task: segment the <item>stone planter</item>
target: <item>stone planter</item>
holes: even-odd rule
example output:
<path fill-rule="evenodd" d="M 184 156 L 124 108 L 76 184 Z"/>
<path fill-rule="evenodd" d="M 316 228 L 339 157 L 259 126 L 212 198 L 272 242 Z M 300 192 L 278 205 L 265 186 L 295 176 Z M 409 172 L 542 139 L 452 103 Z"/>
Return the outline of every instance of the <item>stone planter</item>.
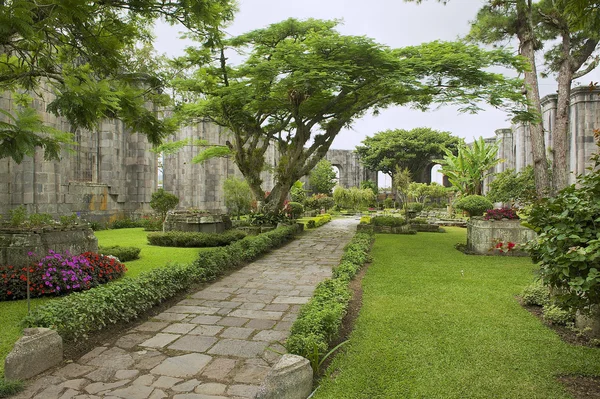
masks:
<path fill-rule="evenodd" d="M 530 256 L 518 247 L 536 238 L 536 233 L 532 230 L 520 225 L 520 220 L 510 220 L 506 219 L 500 220 L 484 220 L 481 218 L 471 218 L 467 224 L 467 249 L 473 253 L 489 255 L 512 256 Z M 517 244 L 517 248 L 507 252 L 496 251 L 490 251 L 498 241 L 505 243 L 511 242 Z"/>
<path fill-rule="evenodd" d="M 163 231 L 176 231 L 193 232 L 216 233 L 221 233 L 231 228 L 232 227 L 232 223 L 228 215 L 213 215 L 206 213 L 190 211 L 176 211 L 174 212 L 169 212 L 163 225 Z"/>
<path fill-rule="evenodd" d="M 32 259 L 27 255 L 30 251 L 38 256 L 47 256 L 49 249 L 62 254 L 68 252 L 72 255 L 77 255 L 89 251 L 94 252 L 98 251 L 97 239 L 91 229 L 87 226 L 83 227 L 75 226 L 73 227 L 63 227 L 55 229 L 45 229 L 41 228 L 34 231 L 19 229 L 12 229 L 0 230 L 0 264 L 6 265 L 21 266 L 29 264 Z"/>

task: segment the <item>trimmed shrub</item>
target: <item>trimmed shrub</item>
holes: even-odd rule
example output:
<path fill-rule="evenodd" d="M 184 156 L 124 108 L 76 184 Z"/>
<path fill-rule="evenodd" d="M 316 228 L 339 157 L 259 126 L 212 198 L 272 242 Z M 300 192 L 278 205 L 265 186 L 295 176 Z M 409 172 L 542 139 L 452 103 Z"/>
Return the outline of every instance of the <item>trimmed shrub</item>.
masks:
<path fill-rule="evenodd" d="M 307 228 L 309 229 L 316 228 L 316 221 L 314 220 L 308 220 L 307 224 L 306 225 Z"/>
<path fill-rule="evenodd" d="M 112 246 L 110 247 L 99 247 L 99 251 L 104 255 L 112 256 L 117 258 L 120 262 L 125 262 L 137 259 L 139 259 L 139 255 L 142 249 L 135 247 L 128 247 Z"/>
<path fill-rule="evenodd" d="M 139 222 L 140 221 L 136 221 L 129 218 L 122 218 L 124 219 L 119 219 L 112 222 L 108 225 L 108 228 L 111 229 L 136 228 L 141 226 Z"/>
<path fill-rule="evenodd" d="M 536 281 L 536 282 L 524 288 L 521 294 L 522 300 L 525 305 L 532 305 L 543 306 L 547 305 L 550 301 L 550 295 L 549 288 L 543 285 L 542 281 Z"/>
<path fill-rule="evenodd" d="M 292 219 L 296 219 L 300 217 L 304 211 L 304 206 L 301 204 L 297 202 L 290 202 L 286 205 L 285 212 L 289 214 Z"/>
<path fill-rule="evenodd" d="M 422 203 L 416 202 L 410 202 L 406 204 L 406 209 L 411 211 L 420 212 L 423 210 L 424 206 Z"/>
<path fill-rule="evenodd" d="M 478 195 L 469 195 L 460 198 L 455 202 L 454 207 L 460 210 L 467 212 L 471 217 L 476 216 L 481 216 L 488 210 L 493 208 L 493 204 L 485 197 Z"/>
<path fill-rule="evenodd" d="M 406 224 L 404 218 L 391 216 L 376 216 L 371 218 L 371 224 L 375 225 L 376 226 L 384 226 L 397 227 L 402 226 Z"/>
<path fill-rule="evenodd" d="M 152 233 L 148 234 L 148 241 L 150 245 L 170 247 L 216 247 L 228 245 L 233 242 L 243 239 L 246 235 L 245 232 L 238 230 L 230 230 L 223 233 L 211 233 L 189 232 L 173 231 Z"/>
<path fill-rule="evenodd" d="M 335 202 L 333 198 L 325 194 L 316 194 L 306 199 L 305 204 L 306 208 L 312 210 L 319 210 L 323 209 L 328 210 L 334 206 Z"/>
<path fill-rule="evenodd" d="M 361 216 L 359 224 L 370 224 L 371 222 L 371 217 L 369 216 Z"/>
<path fill-rule="evenodd" d="M 558 325 L 566 325 L 570 323 L 573 323 L 575 318 L 573 313 L 563 309 L 556 305 L 552 304 L 549 304 L 543 307 L 543 319 L 547 322 Z"/>
<path fill-rule="evenodd" d="M 109 325 L 133 320 L 146 310 L 196 283 L 211 281 L 228 269 L 235 268 L 268 250 L 279 246 L 288 241 L 299 231 L 296 225 L 283 227 L 255 237 L 247 237 L 226 247 L 200 252 L 198 259 L 191 264 L 183 265 L 171 265 L 145 272 L 134 278 L 127 278 L 83 292 L 76 293 L 38 307 L 23 320 L 26 327 L 51 327 L 56 329 L 63 339 L 72 341 L 84 338 L 91 332 L 98 331 Z"/>
<path fill-rule="evenodd" d="M 177 206 L 179 202 L 179 198 L 175 195 L 168 192 L 161 188 L 152 194 L 150 203 L 150 207 L 161 215 L 163 222 L 166 217 L 168 211 L 173 209 Z"/>
<path fill-rule="evenodd" d="M 341 323 L 351 297 L 351 293 L 348 287 L 348 283 L 356 274 L 368 259 L 368 255 L 373 239 L 373 235 L 368 233 L 357 233 L 346 247 L 341 263 L 333 271 L 333 277 L 322 282 L 318 285 L 311 300 L 301 308 L 297 319 L 291 329 L 291 334 L 285 344 L 288 352 L 302 356 L 310 360 L 313 368 L 318 367 L 319 360 L 327 353 L 329 344 L 337 337 Z"/>

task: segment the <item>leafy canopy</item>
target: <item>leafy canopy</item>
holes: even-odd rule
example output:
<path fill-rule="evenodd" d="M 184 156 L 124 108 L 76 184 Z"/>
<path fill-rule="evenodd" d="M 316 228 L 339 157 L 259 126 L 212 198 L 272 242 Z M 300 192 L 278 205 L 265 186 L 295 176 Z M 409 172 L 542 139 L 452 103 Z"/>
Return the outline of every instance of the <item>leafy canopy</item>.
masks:
<path fill-rule="evenodd" d="M 150 31 L 153 21 L 161 17 L 171 23 L 181 23 L 203 42 L 212 44 L 218 36 L 219 27 L 233 16 L 234 8 L 232 0 L 169 1 L 145 0 L 128 1 L 32 0 L 1 1 L 0 14 L 0 91 L 12 96 L 19 103 L 20 109 L 7 112 L 0 134 L 1 157 L 11 156 L 16 163 L 35 152 L 36 147 L 44 149 L 46 158 L 58 159 L 61 146 L 71 143 L 69 136 L 47 127 L 32 130 L 32 126 L 43 124 L 30 98 L 25 102 L 19 93 L 26 92 L 45 97 L 49 102 L 47 110 L 68 120 L 72 133 L 78 128 L 93 130 L 101 118 L 119 118 L 130 130 L 145 134 L 153 145 L 175 131 L 175 123 L 169 119 L 159 119 L 149 104 L 164 106 L 170 101 L 163 91 L 165 77 L 159 71 L 160 63 L 155 60 L 151 48 L 152 37 Z"/>
<path fill-rule="evenodd" d="M 314 169 L 310 172 L 309 177 L 309 181 L 310 187 L 315 194 L 326 194 L 330 195 L 332 191 L 336 184 L 336 174 L 333 168 L 331 163 L 325 159 L 321 159 L 317 164 Z"/>
<path fill-rule="evenodd" d="M 279 151 L 275 169 L 275 183 L 265 201 L 268 207 L 280 210 L 293 183 L 310 172 L 327 151 L 338 133 L 369 111 L 374 112 L 392 105 L 408 105 L 422 109 L 433 103 L 444 104 L 457 104 L 465 111 L 476 111 L 481 100 L 496 106 L 510 106 L 523 99 L 519 92 L 520 82 L 485 70 L 492 65 L 521 66 L 520 60 L 501 50 L 488 51 L 459 42 L 436 42 L 400 49 L 390 49 L 365 37 L 340 35 L 335 29 L 337 21 L 289 19 L 222 42 L 223 48 L 216 53 L 204 48 L 187 49 L 187 57 L 178 61 L 181 68 L 189 67 L 187 79 L 178 79 L 175 83 L 178 91 L 191 93 L 198 101 L 181 105 L 179 115 L 189 118 L 207 118 L 231 132 L 229 145 L 237 165 L 247 180 L 256 198 L 263 198 L 266 188 L 262 186 L 261 172 L 264 168 L 266 151 L 273 142 Z M 232 51 L 247 53 L 246 60 L 236 65 L 229 64 L 227 54 Z"/>
<path fill-rule="evenodd" d="M 250 211 L 253 198 L 249 187 L 246 180 L 235 177 L 225 179 L 223 189 L 224 189 L 225 205 L 231 214 L 237 215 L 239 220 L 240 215 L 247 213 Z"/>
<path fill-rule="evenodd" d="M 527 166 L 518 173 L 513 169 L 509 169 L 495 175 L 490 185 L 490 189 L 486 196 L 493 202 L 503 202 L 508 203 L 517 202 L 524 205 L 534 202 L 536 197 L 533 167 Z"/>

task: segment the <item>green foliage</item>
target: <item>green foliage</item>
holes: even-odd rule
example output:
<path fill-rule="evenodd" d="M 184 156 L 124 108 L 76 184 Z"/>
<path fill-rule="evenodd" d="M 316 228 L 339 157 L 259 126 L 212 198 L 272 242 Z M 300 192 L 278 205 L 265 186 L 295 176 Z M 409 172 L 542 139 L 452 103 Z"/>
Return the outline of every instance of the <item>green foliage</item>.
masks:
<path fill-rule="evenodd" d="M 524 205 L 532 203 L 536 198 L 534 175 L 534 171 L 532 166 L 527 166 L 518 173 L 513 169 L 508 169 L 495 175 L 490 185 L 490 189 L 486 196 L 493 202 L 517 202 Z"/>
<path fill-rule="evenodd" d="M 402 226 L 406 224 L 406 222 L 403 217 L 387 216 L 374 216 L 376 217 L 372 217 L 370 223 L 376 226 L 384 226 L 397 227 Z"/>
<path fill-rule="evenodd" d="M 140 223 L 137 221 L 127 217 L 123 217 L 125 218 L 117 219 L 115 220 L 108 225 L 109 230 L 110 229 L 120 229 L 131 228 L 140 227 Z"/>
<path fill-rule="evenodd" d="M 309 220 L 308 220 L 306 224 L 306 227 L 310 229 L 315 228 L 316 228 L 316 221 L 313 219 Z"/>
<path fill-rule="evenodd" d="M 300 217 L 304 211 L 304 207 L 302 204 L 295 202 L 289 202 L 286 206 L 285 210 L 289 213 L 292 219 L 296 219 Z"/>
<path fill-rule="evenodd" d="M 563 309 L 556 305 L 552 304 L 546 304 L 543 308 L 543 319 L 548 322 L 552 324 L 562 325 L 566 325 L 574 322 L 574 318 L 575 318 L 573 313 Z"/>
<path fill-rule="evenodd" d="M 531 243 L 527 248 L 534 262 L 540 262 L 540 274 L 544 283 L 552 288 L 558 305 L 566 309 L 571 308 L 585 312 L 590 310 L 591 305 L 600 304 L 600 232 L 598 228 L 600 221 L 600 170 L 600 156 L 596 154 L 591 158 L 594 164 L 587 175 L 578 177 L 577 183 L 562 190 L 554 197 L 547 198 L 533 205 L 527 219 L 527 225 L 535 230 L 538 234 L 537 240 Z"/>
<path fill-rule="evenodd" d="M 371 222 L 372 217 L 370 216 L 361 216 L 359 223 L 360 224 L 370 224 Z"/>
<path fill-rule="evenodd" d="M 17 207 L 10 210 L 9 211 L 9 216 L 10 224 L 13 226 L 19 226 L 26 222 L 28 215 L 26 207 L 23 205 L 21 205 Z"/>
<path fill-rule="evenodd" d="M 396 190 L 397 194 L 397 197 L 401 202 L 403 208 L 408 202 L 408 197 L 410 186 L 412 179 L 410 171 L 407 167 L 402 169 L 398 166 L 397 166 L 394 174 L 392 184 Z"/>
<path fill-rule="evenodd" d="M 161 216 L 151 215 L 145 215 L 137 222 L 139 226 L 144 228 L 145 231 L 163 231 L 163 220 Z"/>
<path fill-rule="evenodd" d="M 198 259 L 191 264 L 183 265 L 171 265 L 145 272 L 135 278 L 126 278 L 108 285 L 101 286 L 85 292 L 75 293 L 37 308 L 23 320 L 27 327 L 53 327 L 63 339 L 69 341 L 85 339 L 89 333 L 101 330 L 112 324 L 134 320 L 138 315 L 196 283 L 212 281 L 228 269 L 232 269 L 252 260 L 262 253 L 279 246 L 293 238 L 297 231 L 295 226 L 281 228 L 255 237 L 247 237 L 226 247 L 200 252 Z"/>
<path fill-rule="evenodd" d="M 539 280 L 530 285 L 524 288 L 521 294 L 522 299 L 524 304 L 528 305 L 544 306 L 550 303 L 550 292 L 547 286 L 546 286 Z"/>
<path fill-rule="evenodd" d="M 424 207 L 422 203 L 416 202 L 410 202 L 406 204 L 406 210 L 410 211 L 417 212 L 417 213 L 422 211 Z"/>
<path fill-rule="evenodd" d="M 139 259 L 139 255 L 141 251 L 141 248 L 127 246 L 123 247 L 117 245 L 115 246 L 99 247 L 99 252 L 104 255 L 108 255 L 113 256 L 119 259 L 119 261 L 124 262 L 130 261 L 132 260 Z"/>
<path fill-rule="evenodd" d="M 391 209 L 395 207 L 394 204 L 394 200 L 391 198 L 389 197 L 384 200 L 384 207 L 388 209 Z"/>
<path fill-rule="evenodd" d="M 448 178 L 449 182 L 459 190 L 464 195 L 481 195 L 483 187 L 483 180 L 492 173 L 490 170 L 503 160 L 497 158 L 499 147 L 497 142 L 490 144 L 486 143 L 482 137 L 474 141 L 472 145 L 459 147 L 457 156 L 447 149 L 446 154 L 443 159 L 437 161 L 442 165 L 441 172 Z"/>
<path fill-rule="evenodd" d="M 284 223 L 289 221 L 285 214 L 281 213 L 253 213 L 249 215 L 248 220 L 251 226 L 275 226 L 279 223 Z"/>
<path fill-rule="evenodd" d="M 311 364 L 316 373 L 321 359 L 328 355 L 329 344 L 337 337 L 341 323 L 351 297 L 351 293 L 348 287 L 349 282 L 368 259 L 368 255 L 373 239 L 372 235 L 365 233 L 357 233 L 345 249 L 341 263 L 334 269 L 332 278 L 319 283 L 310 301 L 301 308 L 297 319 L 292 326 L 290 336 L 287 340 L 285 346 L 289 353 L 300 355 L 311 359 Z"/>
<path fill-rule="evenodd" d="M 239 219 L 241 215 L 250 212 L 252 201 L 252 194 L 248 183 L 243 179 L 231 177 L 225 180 L 223 185 L 225 200 L 225 205 L 230 213 L 236 215 Z"/>
<path fill-rule="evenodd" d="M 331 221 L 332 219 L 330 214 L 321 214 L 314 217 L 308 218 L 304 218 L 297 220 L 297 222 L 303 224 L 309 229 L 316 228 L 321 226 Z"/>
<path fill-rule="evenodd" d="M 324 194 L 331 195 L 333 189 L 336 184 L 336 174 L 330 162 L 325 159 L 321 159 L 311 171 L 309 175 L 309 181 L 310 189 L 316 194 Z"/>
<path fill-rule="evenodd" d="M 64 226 L 70 226 L 75 225 L 79 223 L 79 218 L 76 214 L 73 214 L 69 215 L 63 215 L 59 217 L 60 224 Z"/>
<path fill-rule="evenodd" d="M 7 398 L 12 396 L 18 393 L 24 389 L 24 385 L 23 381 L 17 380 L 10 380 L 0 379 L 0 398 Z"/>
<path fill-rule="evenodd" d="M 332 208 L 335 204 L 334 198 L 325 194 L 316 194 L 306 199 L 305 204 L 306 208 L 310 210 L 315 210 L 320 211 L 321 209 L 328 210 Z"/>
<path fill-rule="evenodd" d="M 410 182 L 408 189 L 408 196 L 413 200 L 419 203 L 424 204 L 434 201 L 444 200 L 448 200 L 448 192 L 446 188 L 439 184 L 434 182 L 430 184 L 422 183 Z"/>
<path fill-rule="evenodd" d="M 290 191 L 290 195 L 293 202 L 295 202 L 303 204 L 306 200 L 306 192 L 303 187 L 304 185 L 305 184 L 298 180 L 298 181 L 295 182 Z"/>
<path fill-rule="evenodd" d="M 464 141 L 448 132 L 442 132 L 423 127 L 410 130 L 399 129 L 382 131 L 362 141 L 363 146 L 357 146 L 356 150 L 362 163 L 371 169 L 393 176 L 397 167 L 402 169 L 407 168 L 412 176 L 419 176 L 431 162 L 432 159 L 442 157 L 446 149 L 456 154 L 458 146 Z"/>
<path fill-rule="evenodd" d="M 336 204 L 341 208 L 353 210 L 358 210 L 375 202 L 375 195 L 370 188 L 360 189 L 352 186 L 350 189 L 346 189 L 340 186 L 336 186 L 334 190 L 333 197 Z"/>
<path fill-rule="evenodd" d="M 175 195 L 167 192 L 163 188 L 156 190 L 152 195 L 150 203 L 150 207 L 161 215 L 164 222 L 168 211 L 173 209 L 177 206 L 179 202 L 179 198 Z"/>
<path fill-rule="evenodd" d="M 461 197 L 454 203 L 454 208 L 467 212 L 469 216 L 481 216 L 488 210 L 493 208 L 493 205 L 487 198 L 480 195 L 468 195 Z"/>
<path fill-rule="evenodd" d="M 39 226 L 50 225 L 54 224 L 55 221 L 51 214 L 44 213 L 40 213 L 38 214 L 31 214 L 29 217 L 29 223 L 33 226 Z"/>
<path fill-rule="evenodd" d="M 475 111 L 479 101 L 487 101 L 495 106 L 507 105 L 506 101 L 521 101 L 520 82 L 485 70 L 493 65 L 521 65 L 520 61 L 506 52 L 498 50 L 488 51 L 460 42 L 435 42 L 402 49 L 390 49 L 366 37 L 341 35 L 336 29 L 337 21 L 290 19 L 219 42 L 223 49 L 213 52 L 203 47 L 188 50 L 187 57 L 176 62 L 177 67 L 194 69 L 186 78 L 175 81 L 177 91 L 190 93 L 198 101 L 182 103 L 178 114 L 185 119 L 207 118 L 231 132 L 230 144 L 236 164 L 250 185 L 253 193 L 260 199 L 264 193 L 261 175 L 265 163 L 268 140 L 275 140 L 279 151 L 274 172 L 275 185 L 265 199 L 266 204 L 273 204 L 274 210 L 280 210 L 293 183 L 310 172 L 326 153 L 334 139 L 344 127 L 350 127 L 368 111 L 378 111 L 392 105 L 411 105 L 422 108 L 432 103 L 457 104 L 463 111 Z M 245 60 L 230 63 L 230 53 L 247 53 Z"/>
<path fill-rule="evenodd" d="M 148 234 L 148 242 L 152 245 L 171 247 L 216 247 L 228 245 L 233 242 L 243 239 L 247 233 L 239 230 L 230 230 L 223 233 L 182 232 L 182 231 L 157 232 Z"/>
<path fill-rule="evenodd" d="M 375 196 L 377 196 L 379 191 L 379 187 L 378 187 L 376 182 L 371 180 L 366 180 L 361 182 L 360 187 L 362 189 L 371 189 L 373 192 Z"/>

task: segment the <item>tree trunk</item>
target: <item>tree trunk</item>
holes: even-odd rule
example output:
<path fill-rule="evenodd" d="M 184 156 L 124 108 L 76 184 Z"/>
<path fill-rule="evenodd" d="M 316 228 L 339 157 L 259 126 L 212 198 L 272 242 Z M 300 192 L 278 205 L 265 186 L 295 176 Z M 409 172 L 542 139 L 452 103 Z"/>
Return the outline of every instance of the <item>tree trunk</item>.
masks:
<path fill-rule="evenodd" d="M 570 63 L 569 50 L 569 45 L 564 43 L 569 40 L 564 38 L 563 41 L 563 54 L 564 58 L 559 69 L 558 80 L 558 92 L 556 116 L 553 132 L 552 131 L 553 154 L 554 154 L 552 167 L 553 179 L 553 187 L 555 192 L 567 187 L 568 183 L 569 165 L 568 155 L 569 153 L 569 102 L 571 91 L 571 85 L 573 73 Z"/>
<path fill-rule="evenodd" d="M 537 197 L 541 198 L 547 195 L 551 189 L 551 183 L 547 165 L 547 161 L 543 127 L 541 117 L 541 103 L 540 99 L 536 66 L 535 61 L 535 50 L 534 46 L 535 40 L 532 23 L 532 15 L 531 0 L 517 0 L 517 16 L 518 22 L 517 35 L 520 42 L 519 53 L 526 58 L 531 70 L 524 73 L 524 79 L 526 87 L 526 96 L 529 103 L 528 107 L 528 111 L 535 115 L 536 119 L 529 124 L 532 147 L 536 190 Z"/>

